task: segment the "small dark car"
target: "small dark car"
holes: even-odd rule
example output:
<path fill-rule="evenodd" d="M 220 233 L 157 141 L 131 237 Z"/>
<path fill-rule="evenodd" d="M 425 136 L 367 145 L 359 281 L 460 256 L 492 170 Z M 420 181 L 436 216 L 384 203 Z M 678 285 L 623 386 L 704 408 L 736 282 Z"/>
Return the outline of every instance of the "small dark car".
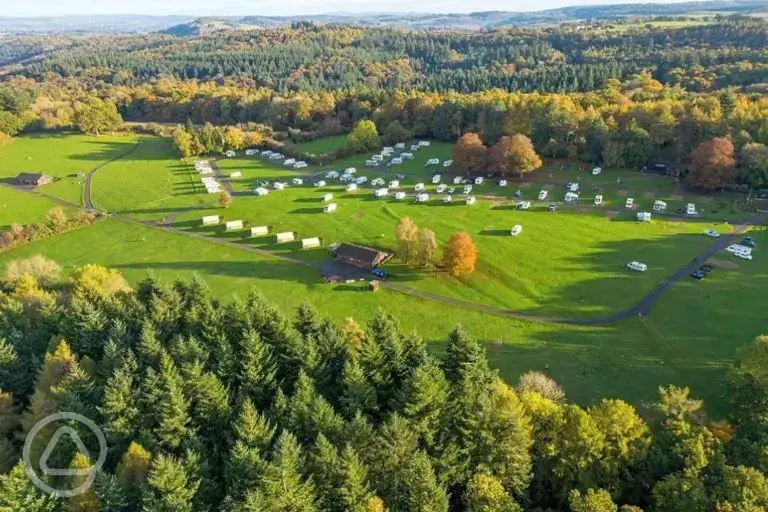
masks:
<path fill-rule="evenodd" d="M 693 279 L 699 280 L 703 279 L 706 275 L 706 273 L 702 271 L 697 269 L 690 274 Z"/>
<path fill-rule="evenodd" d="M 556 211 L 557 208 L 555 204 L 554 203 L 550 203 L 548 207 L 548 211 L 552 212 Z"/>
<path fill-rule="evenodd" d="M 705 274 L 709 274 L 713 269 L 713 266 L 708 264 L 703 264 L 705 265 L 700 266 L 698 270 L 699 270 L 705 273 Z"/>
<path fill-rule="evenodd" d="M 386 273 L 384 270 L 380 269 L 373 269 L 371 273 L 373 275 L 378 278 L 383 279 L 386 277 Z"/>
<path fill-rule="evenodd" d="M 746 238 L 742 239 L 741 244 L 742 245 L 749 247 L 756 247 L 756 241 L 751 237 L 744 237 Z"/>

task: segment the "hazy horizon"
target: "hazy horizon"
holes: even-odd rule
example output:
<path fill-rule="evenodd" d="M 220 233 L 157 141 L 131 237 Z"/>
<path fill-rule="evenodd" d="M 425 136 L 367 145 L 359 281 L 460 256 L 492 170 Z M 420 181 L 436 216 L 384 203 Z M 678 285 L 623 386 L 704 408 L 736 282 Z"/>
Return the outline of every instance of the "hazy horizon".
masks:
<path fill-rule="evenodd" d="M 167 15 L 196 17 L 207 16 L 295 16 L 340 13 L 463 13 L 485 11 L 505 11 L 532 12 L 571 6 L 631 4 L 656 4 L 685 3 L 691 0 L 650 0 L 639 2 L 635 0 L 515 0 L 511 1 L 497 0 L 481 0 L 469 3 L 455 0 L 443 1 L 427 0 L 420 3 L 418 9 L 414 9 L 412 0 L 369 1 L 363 7 L 357 2 L 349 0 L 330 0 L 322 2 L 315 2 L 304 0 L 284 0 L 278 4 L 261 0 L 249 2 L 242 0 L 225 0 L 213 6 L 205 0 L 187 0 L 180 9 L 177 0 L 134 0 L 130 11 L 114 3 L 77 0 L 34 0 L 6 6 L 0 17 L 41 17 L 119 15 L 143 15 L 162 16 Z"/>

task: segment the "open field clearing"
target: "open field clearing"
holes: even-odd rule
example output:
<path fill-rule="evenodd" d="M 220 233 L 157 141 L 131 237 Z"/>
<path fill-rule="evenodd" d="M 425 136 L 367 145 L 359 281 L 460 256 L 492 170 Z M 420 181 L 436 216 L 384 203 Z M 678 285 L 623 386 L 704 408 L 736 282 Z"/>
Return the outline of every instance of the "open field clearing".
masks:
<path fill-rule="evenodd" d="M 94 168 L 104 164 L 123 155 L 135 146 L 135 136 L 131 134 L 121 135 L 103 135 L 99 137 L 80 135 L 67 135 L 47 134 L 18 137 L 0 151 L 0 157 L 4 160 L 0 172 L 0 179 L 11 180 L 21 172 L 38 172 L 46 174 L 54 178 L 54 182 L 44 187 L 44 192 L 76 204 L 82 204 L 83 174 Z"/>
<path fill-rule="evenodd" d="M 456 189 L 453 202 L 446 206 L 431 179 L 438 167 L 424 165 L 428 158 L 448 159 L 452 146 L 436 142 L 399 167 L 365 169 L 366 155 L 346 159 L 333 165 L 296 170 L 259 157 L 212 158 L 222 185 L 233 189 L 233 204 L 225 209 L 218 204 L 218 194 L 207 194 L 192 163 L 175 157 L 169 141 L 154 137 L 88 137 L 20 138 L 1 154 L 47 145 L 57 161 L 92 169 L 106 163 L 93 174 L 91 189 L 94 206 L 122 217 L 26 245 L 0 255 L 0 263 L 40 253 L 61 263 L 68 271 L 80 264 L 97 263 L 121 270 L 134 285 L 149 273 L 167 282 L 196 275 L 206 280 L 218 296 L 243 295 L 253 286 L 287 311 L 306 299 L 338 320 L 352 315 L 365 322 L 379 307 L 394 311 L 407 328 L 416 328 L 437 350 L 452 324 L 460 322 L 487 344 L 490 360 L 510 382 L 526 369 L 542 369 L 563 384 L 570 397 L 585 404 L 605 395 L 620 396 L 637 403 L 653 398 L 660 383 L 690 385 L 716 412 L 722 405 L 722 381 L 737 348 L 766 329 L 760 307 L 768 266 L 757 249 L 754 261 L 742 261 L 724 253 L 716 256 L 713 273 L 701 282 L 688 279 L 674 284 L 652 308 L 652 315 L 598 326 L 550 324 L 506 318 L 455 305 L 450 300 L 510 309 L 528 315 L 579 319 L 608 316 L 635 305 L 646 294 L 713 243 L 703 233 L 706 228 L 729 234 L 732 221 L 750 216 L 735 209 L 735 196 L 705 198 L 682 192 L 672 178 L 609 169 L 596 176 L 573 165 L 552 164 L 504 187 L 490 179 L 472 186 L 478 202 L 470 207 L 464 203 L 463 184 L 453 185 L 454 174 L 443 173 L 441 182 Z M 478 247 L 477 271 L 460 280 L 434 269 L 409 268 L 394 259 L 385 265 L 391 284 L 446 298 L 446 302 L 428 300 L 385 288 L 371 294 L 365 282 L 325 283 L 315 266 L 330 259 L 327 246 L 335 242 L 351 242 L 391 250 L 395 247 L 393 229 L 404 216 L 435 232 L 441 245 L 456 231 L 467 231 Z M 41 221 L 54 203 L 48 199 L 0 187 L 0 224 Z M 693 201 L 702 213 L 699 217 L 653 215 L 651 222 L 636 222 L 636 212 L 648 210 L 661 198 L 672 212 Z M 388 182 L 403 173 L 398 190 L 406 193 L 406 200 L 374 196 L 371 181 L 378 177 Z M 357 175 L 369 178 L 355 191 L 324 175 L 330 169 L 340 170 L 356 166 Z M 301 251 L 298 242 L 276 244 L 274 232 L 294 231 L 296 239 L 320 237 L 322 247 Z M 568 205 L 562 202 L 568 181 L 580 184 L 579 203 Z M 332 194 L 338 209 L 332 214 L 323 213 L 323 194 Z M 416 204 L 414 187 L 422 182 L 431 199 Z M 635 260 L 648 264 L 647 272 L 629 272 L 624 265 Z M 251 238 L 250 227 L 268 226 L 269 236 Z M 220 215 L 220 225 L 202 227 L 202 216 Z M 243 220 L 243 229 L 225 232 L 224 221 Z M 760 248 L 768 243 L 763 228 L 752 230 Z M 59 196 L 62 181 L 38 189 Z M 130 219 L 166 226 L 166 230 L 131 223 Z M 603 208 L 592 205 L 597 192 L 605 196 Z M 512 225 L 524 226 L 518 237 L 509 236 Z M 634 209 L 623 208 L 627 196 L 636 198 Z M 533 202 L 529 210 L 516 209 L 520 200 Z M 270 194 L 257 197 L 254 188 L 266 186 Z M 547 189 L 549 197 L 539 202 L 539 191 Z M 296 259 L 299 263 L 273 258 L 270 254 Z M 275 190 L 274 182 L 286 183 L 285 190 Z M 554 213 L 547 210 L 551 201 L 558 207 Z M 317 141 L 331 146 L 339 141 Z"/>

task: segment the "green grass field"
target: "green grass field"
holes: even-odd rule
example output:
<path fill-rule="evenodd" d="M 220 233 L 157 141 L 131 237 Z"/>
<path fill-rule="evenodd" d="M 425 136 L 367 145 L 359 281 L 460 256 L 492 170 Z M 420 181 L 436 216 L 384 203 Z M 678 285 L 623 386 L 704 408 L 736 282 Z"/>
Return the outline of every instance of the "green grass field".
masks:
<path fill-rule="evenodd" d="M 604 326 L 581 327 L 512 320 L 432 302 L 384 289 L 372 294 L 363 283 L 325 284 L 316 270 L 216 243 L 208 238 L 227 240 L 315 262 L 328 258 L 327 245 L 340 240 L 392 248 L 394 227 L 400 218 L 410 215 L 420 226 L 433 229 L 442 243 L 456 230 L 470 232 L 480 252 L 476 273 L 463 280 L 405 267 L 395 261 L 387 265 L 394 281 L 451 298 L 516 309 L 529 313 L 574 317 L 602 315 L 628 307 L 713 241 L 701 233 L 710 226 L 727 233 L 731 226 L 703 218 L 683 219 L 654 217 L 652 223 L 636 223 L 633 211 L 623 210 L 623 191 L 636 195 L 643 209 L 659 198 L 719 207 L 720 198 L 707 200 L 682 193 L 672 179 L 646 176 L 636 172 L 607 170 L 599 177 L 572 169 L 546 168 L 505 189 L 487 182 L 474 191 L 486 197 L 472 207 L 462 204 L 442 205 L 430 180 L 434 170 L 423 166 L 427 157 L 449 158 L 451 145 L 438 143 L 397 169 L 363 169 L 365 155 L 299 172 L 251 156 L 217 160 L 224 175 L 240 170 L 243 178 L 231 180 L 236 193 L 230 209 L 219 208 L 216 195 L 206 195 L 191 162 L 179 161 L 166 140 L 146 136 L 132 153 L 99 169 L 93 180 L 93 201 L 99 207 L 157 223 L 166 222 L 201 239 L 113 219 L 0 254 L 0 269 L 6 261 L 40 253 L 62 263 L 69 272 L 74 266 L 93 262 L 120 269 L 133 284 L 150 273 L 166 281 L 200 275 L 219 296 L 244 295 L 252 285 L 260 289 L 268 298 L 288 311 L 306 299 L 337 321 L 351 315 L 364 322 L 381 306 L 394 312 L 408 329 L 415 328 L 430 342 L 439 342 L 458 321 L 486 343 L 492 363 L 510 382 L 527 369 L 545 370 L 562 383 L 571 398 L 586 404 L 608 394 L 640 403 L 654 397 L 659 384 L 690 385 L 716 416 L 722 409 L 724 371 L 738 347 L 767 328 L 761 308 L 768 268 L 758 249 L 753 263 L 719 255 L 719 267 L 703 282 L 688 280 L 673 285 L 654 307 L 651 315 Z M 311 186 L 328 168 L 341 169 L 355 165 L 359 176 L 391 178 L 397 172 L 407 176 L 402 182 L 410 200 L 374 199 L 369 185 L 351 194 L 336 182 L 322 188 Z M 540 188 L 548 186 L 552 197 L 563 195 L 565 181 L 580 181 L 583 197 L 578 207 L 561 206 L 557 213 L 547 213 L 544 202 L 527 211 L 515 210 L 513 192 L 519 187 L 525 199 L 534 199 Z M 53 137 L 47 143 L 62 161 L 79 161 L 84 156 L 65 152 L 87 144 L 107 144 L 99 155 L 124 153 L 136 139 L 123 138 L 119 144 L 80 138 Z M 248 227 L 267 224 L 272 231 L 296 231 L 300 237 L 321 236 L 324 248 L 300 251 L 296 244 L 275 245 L 272 237 L 250 239 Z M 44 198 L 30 197 L 30 208 L 17 191 L 0 189 L 0 224 L 16 221 L 3 212 L 20 208 L 34 220 L 51 208 Z M 251 191 L 260 181 L 285 181 L 304 176 L 305 184 L 257 198 Z M 201 216 L 211 214 L 247 222 L 243 232 L 223 233 L 223 226 L 201 228 Z M 412 188 L 417 182 L 425 182 L 433 200 L 428 204 L 414 204 Z M 323 215 L 320 195 L 333 192 L 339 211 Z M 631 260 L 645 261 L 650 269 L 643 274 L 627 272 L 622 265 Z M 599 187 L 609 204 L 601 210 L 591 205 L 592 187 Z M 518 238 L 507 235 L 514 223 L 525 227 Z M 756 229 L 759 246 L 768 245 L 768 233 Z"/>
<path fill-rule="evenodd" d="M 347 142 L 347 135 L 345 134 L 321 138 L 316 140 L 302 143 L 299 144 L 303 151 L 317 155 L 322 155 L 343 148 Z"/>
<path fill-rule="evenodd" d="M 15 190 L 9 187 L 4 186 L 0 186 L 0 231 L 7 230 L 11 223 L 16 223 L 24 225 L 37 223 L 45 221 L 46 214 L 57 205 L 52 201 L 43 197 L 38 196 Z"/>
<path fill-rule="evenodd" d="M 41 187 L 41 191 L 61 198 L 76 204 L 82 204 L 83 178 L 77 176 L 120 156 L 133 147 L 136 137 L 131 134 L 93 136 L 58 134 L 42 134 L 14 138 L 12 143 L 0 150 L 3 165 L 0 169 L 0 179 L 13 179 L 19 172 L 41 172 L 55 178 L 55 182 Z"/>
<path fill-rule="evenodd" d="M 187 166 L 181 160 L 168 158 L 173 153 L 171 140 L 152 136 L 144 136 L 134 151 L 119 160 L 106 164 L 92 178 L 92 200 L 95 206 L 106 211 L 123 211 L 140 208 L 143 204 L 151 204 L 158 201 L 188 192 L 187 187 L 175 186 L 174 175 L 188 176 Z"/>

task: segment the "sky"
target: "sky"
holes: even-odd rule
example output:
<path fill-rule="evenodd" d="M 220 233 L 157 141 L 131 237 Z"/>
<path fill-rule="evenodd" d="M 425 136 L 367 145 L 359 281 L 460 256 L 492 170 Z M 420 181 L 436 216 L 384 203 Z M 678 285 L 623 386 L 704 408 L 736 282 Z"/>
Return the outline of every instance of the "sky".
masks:
<path fill-rule="evenodd" d="M 116 14 L 140 14 L 163 15 L 172 14 L 196 16 L 299 15 L 338 12 L 430 12 L 437 13 L 485 11 L 490 10 L 517 11 L 536 11 L 572 5 L 587 5 L 629 3 L 671 3 L 676 0 L 476 0 L 469 2 L 465 0 L 380 0 L 288 0 L 137 0 L 112 2 L 101 0 L 0 0 L 0 16 L 50 16 Z"/>

